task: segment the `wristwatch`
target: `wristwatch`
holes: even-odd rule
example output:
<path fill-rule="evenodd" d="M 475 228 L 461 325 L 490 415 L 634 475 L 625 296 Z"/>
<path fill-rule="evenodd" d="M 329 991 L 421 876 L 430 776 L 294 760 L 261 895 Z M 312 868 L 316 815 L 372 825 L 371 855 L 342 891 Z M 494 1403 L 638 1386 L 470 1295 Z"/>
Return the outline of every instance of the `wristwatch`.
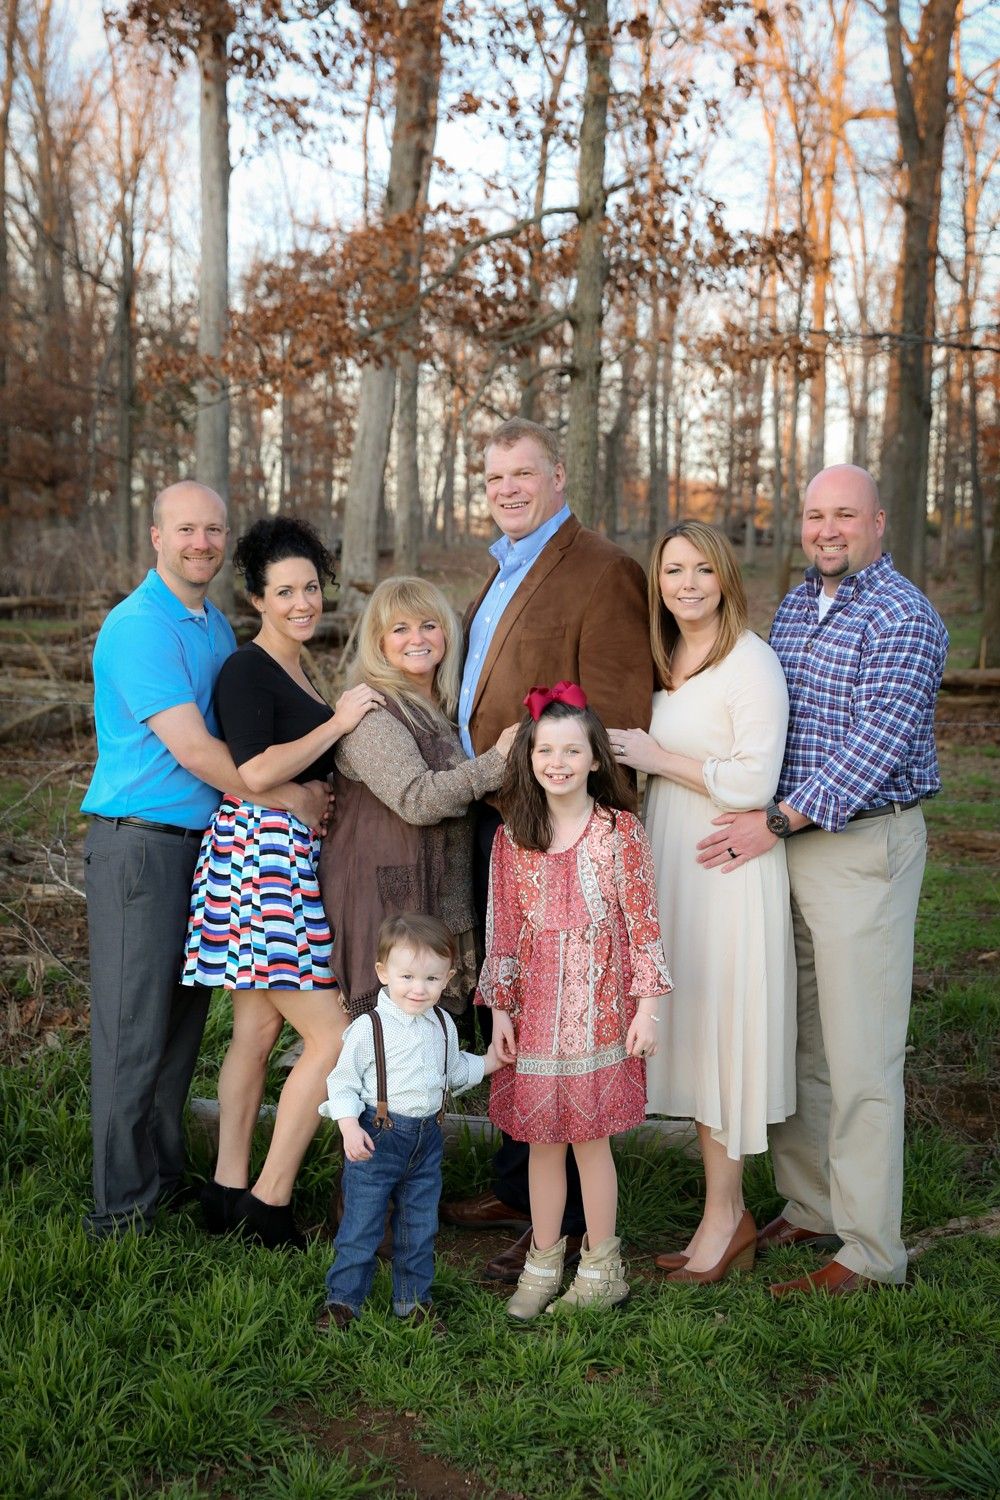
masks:
<path fill-rule="evenodd" d="M 765 816 L 767 829 L 779 839 L 787 838 L 792 833 L 788 816 L 781 811 L 777 800 L 768 806 Z"/>

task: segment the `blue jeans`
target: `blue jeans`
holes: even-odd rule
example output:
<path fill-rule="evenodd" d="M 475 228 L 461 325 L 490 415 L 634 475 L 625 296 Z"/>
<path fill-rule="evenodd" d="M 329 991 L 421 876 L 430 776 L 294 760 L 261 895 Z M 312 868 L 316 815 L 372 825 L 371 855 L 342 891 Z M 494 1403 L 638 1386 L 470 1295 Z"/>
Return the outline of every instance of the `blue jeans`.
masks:
<path fill-rule="evenodd" d="M 376 1145 L 374 1155 L 364 1162 L 345 1161 L 342 1183 L 344 1212 L 335 1241 L 336 1259 L 326 1276 L 327 1302 L 347 1306 L 356 1316 L 369 1292 L 376 1269 L 376 1252 L 384 1232 L 388 1201 L 394 1201 L 392 1273 L 394 1313 L 403 1317 L 420 1304 L 429 1302 L 434 1270 L 434 1242 L 438 1224 L 437 1209 L 440 1196 L 443 1137 L 435 1116 L 410 1117 L 392 1113 L 393 1129 L 375 1127 L 375 1110 L 367 1107 L 358 1121 Z"/>

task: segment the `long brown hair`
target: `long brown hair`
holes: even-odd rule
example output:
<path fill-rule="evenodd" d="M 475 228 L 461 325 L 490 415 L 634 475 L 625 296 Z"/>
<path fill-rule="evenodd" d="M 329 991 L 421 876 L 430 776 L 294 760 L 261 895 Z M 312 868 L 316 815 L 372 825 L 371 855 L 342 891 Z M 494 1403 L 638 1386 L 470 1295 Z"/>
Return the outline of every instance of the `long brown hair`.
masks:
<path fill-rule="evenodd" d="M 748 627 L 748 605 L 739 563 L 732 545 L 722 531 L 713 525 L 695 520 L 682 520 L 663 533 L 654 544 L 648 572 L 648 590 L 651 648 L 660 686 L 669 689 L 673 686 L 670 663 L 671 655 L 680 633 L 676 620 L 663 603 L 659 580 L 663 551 L 670 541 L 679 537 L 685 539 L 702 554 L 711 565 L 719 581 L 721 592 L 720 620 L 719 631 L 708 655 L 692 675 L 696 675 L 719 663 L 730 653 Z"/>
<path fill-rule="evenodd" d="M 545 793 L 534 774 L 531 759 L 537 728 L 546 719 L 576 719 L 582 722 L 597 768 L 588 775 L 587 790 L 601 811 L 608 813 L 614 822 L 614 810 L 636 811 L 636 799 L 627 776 L 614 757 L 605 727 L 591 708 L 580 709 L 555 700 L 544 708 L 537 721 L 525 714 L 507 758 L 504 780 L 498 793 L 506 825 L 514 842 L 522 848 L 546 852 L 553 838 L 553 828 Z"/>

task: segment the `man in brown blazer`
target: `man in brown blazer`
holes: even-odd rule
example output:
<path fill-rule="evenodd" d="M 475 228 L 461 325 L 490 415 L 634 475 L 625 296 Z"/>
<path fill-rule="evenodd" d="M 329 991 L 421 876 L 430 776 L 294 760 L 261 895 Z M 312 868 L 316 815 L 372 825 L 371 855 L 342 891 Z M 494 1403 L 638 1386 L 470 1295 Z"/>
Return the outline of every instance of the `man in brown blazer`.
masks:
<path fill-rule="evenodd" d="M 650 724 L 653 683 L 645 576 L 641 567 L 614 543 L 579 524 L 564 499 L 566 476 L 554 435 L 542 426 L 519 418 L 505 422 L 492 434 L 486 449 L 486 490 L 490 513 L 503 535 L 490 549 L 495 564 L 465 617 L 466 657 L 459 706 L 459 731 L 468 754 L 476 755 L 492 745 L 503 728 L 521 717 L 523 698 L 533 686 L 567 679 L 581 684 L 598 716 L 607 724 Z M 488 1263 L 485 1274 L 501 1281 L 517 1281 L 531 1237 L 527 1181 L 528 1146 L 505 1135 L 494 1162 L 494 1187 L 467 1201 L 440 1205 L 443 1222 L 464 1227 L 516 1228 L 524 1232 L 514 1246 Z M 474 875 L 477 909 L 484 927 L 490 850 L 500 819 L 493 806 L 479 805 Z M 568 1157 L 568 1200 L 562 1231 L 578 1243 L 585 1227 L 578 1178 L 571 1152 Z"/>

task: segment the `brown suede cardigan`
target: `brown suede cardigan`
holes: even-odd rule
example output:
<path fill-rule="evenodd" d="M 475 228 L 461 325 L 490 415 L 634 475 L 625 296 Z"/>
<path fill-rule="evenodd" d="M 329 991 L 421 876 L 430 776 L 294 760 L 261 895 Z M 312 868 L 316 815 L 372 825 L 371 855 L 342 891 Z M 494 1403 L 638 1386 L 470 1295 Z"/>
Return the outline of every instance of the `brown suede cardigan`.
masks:
<path fill-rule="evenodd" d="M 340 984 L 343 1001 L 352 1017 L 373 1009 L 380 985 L 374 970 L 377 931 L 384 917 L 398 911 L 420 911 L 440 917 L 459 942 L 459 969 L 446 994 L 449 1009 L 461 1010 L 476 982 L 475 918 L 472 895 L 472 819 L 469 805 L 501 784 L 505 761 L 495 748 L 469 761 L 454 730 L 429 725 L 413 731 L 391 700 L 384 709 L 373 710 L 336 746 L 335 797 L 331 821 L 321 847 L 318 882 L 333 937 L 332 969 Z"/>

